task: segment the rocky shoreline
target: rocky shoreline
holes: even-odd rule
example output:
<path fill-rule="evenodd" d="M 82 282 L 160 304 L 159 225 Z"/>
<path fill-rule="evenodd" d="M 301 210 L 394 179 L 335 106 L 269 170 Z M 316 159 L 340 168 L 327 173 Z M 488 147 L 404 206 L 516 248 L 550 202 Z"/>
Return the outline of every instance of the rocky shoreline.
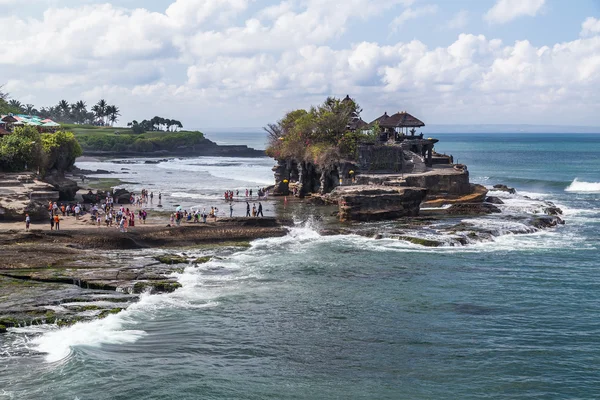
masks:
<path fill-rule="evenodd" d="M 287 222 L 271 218 L 234 218 L 219 220 L 210 224 L 190 224 L 179 227 L 142 227 L 123 234 L 115 229 L 79 229 L 56 231 L 33 230 L 29 232 L 12 230 L 0 232 L 0 256 L 3 261 L 0 271 L 0 333 L 9 327 L 45 323 L 69 324 L 79 321 L 101 317 L 119 311 L 137 300 L 140 294 L 145 292 L 156 293 L 170 292 L 180 287 L 173 273 L 182 272 L 185 267 L 204 263 L 220 253 L 248 247 L 251 240 L 285 235 Z"/>
<path fill-rule="evenodd" d="M 185 268 L 208 262 L 211 258 L 226 255 L 249 246 L 250 240 L 287 235 L 289 222 L 271 218 L 223 218 L 208 224 L 184 224 L 180 227 L 160 226 L 142 226 L 123 234 L 115 229 L 92 227 L 87 223 L 60 231 L 33 229 L 28 232 L 18 229 L 0 231 L 0 256 L 3 261 L 0 268 L 0 333 L 10 327 L 44 323 L 63 325 L 102 317 L 118 312 L 136 301 L 142 293 L 169 293 L 180 287 L 175 275 Z M 400 180 L 397 174 L 359 176 L 357 184 L 337 187 L 327 194 L 307 193 L 304 204 L 337 206 L 338 211 L 323 219 L 318 229 L 321 235 L 354 234 L 372 238 L 397 240 L 423 247 L 461 246 L 490 241 L 499 235 L 531 233 L 563 224 L 562 211 L 551 202 L 531 199 L 535 212 L 517 215 L 506 213 L 502 195 L 518 196 L 515 189 L 496 184 L 492 197 L 486 187 L 469 183 L 467 169 L 443 168 L 424 173 L 404 175 Z M 0 210 L 2 219 L 23 221 L 22 214 L 29 211 L 34 219 L 47 219 L 47 200 L 58 200 L 61 196 L 56 187 L 61 185 L 60 177 L 56 177 L 54 184 L 39 181 L 31 174 L 14 174 L 6 179 Z M 482 215 L 489 217 L 489 226 L 479 226 L 469 220 Z M 78 170 L 78 174 L 89 175 L 95 171 Z M 331 207 L 322 207 L 323 212 L 330 212 Z"/>

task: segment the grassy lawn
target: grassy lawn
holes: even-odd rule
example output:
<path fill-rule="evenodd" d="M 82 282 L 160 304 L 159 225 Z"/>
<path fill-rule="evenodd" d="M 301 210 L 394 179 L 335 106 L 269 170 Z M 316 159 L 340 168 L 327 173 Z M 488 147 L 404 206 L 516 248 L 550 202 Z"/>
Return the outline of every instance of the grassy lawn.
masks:
<path fill-rule="evenodd" d="M 121 134 L 133 134 L 132 129 L 125 127 L 95 126 L 89 125 L 67 124 L 61 124 L 62 128 L 68 131 L 72 131 L 76 136 L 80 136 L 94 134 L 113 134 L 118 131 Z"/>
<path fill-rule="evenodd" d="M 197 131 L 181 131 L 175 132 L 153 131 L 149 131 L 142 134 L 134 134 L 130 128 L 83 125 L 73 124 L 62 124 L 63 129 L 73 132 L 84 150 L 99 151 L 110 151 L 117 152 L 132 151 L 141 153 L 166 150 L 169 151 L 187 146 L 192 146 L 207 142 L 202 133 Z"/>

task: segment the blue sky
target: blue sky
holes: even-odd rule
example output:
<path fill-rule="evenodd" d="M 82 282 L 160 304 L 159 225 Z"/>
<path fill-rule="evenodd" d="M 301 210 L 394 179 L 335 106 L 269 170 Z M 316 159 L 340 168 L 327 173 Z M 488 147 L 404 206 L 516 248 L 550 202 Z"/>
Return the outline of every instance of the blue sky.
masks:
<path fill-rule="evenodd" d="M 122 0 L 107 2 L 89 0 L 0 0 L 0 26 L 4 26 L 0 46 L 11 51 L 0 59 L 0 81 L 15 99 L 41 107 L 53 104 L 64 98 L 72 102 L 83 98 L 90 105 L 102 97 L 122 108 L 122 122 L 159 115 L 179 119 L 189 128 L 205 129 L 230 126 L 262 126 L 281 117 L 286 111 L 319 103 L 327 96 L 353 96 L 362 105 L 364 119 L 372 120 L 384 111 L 408 110 L 429 123 L 600 125 L 600 7 L 600 0 L 347 0 L 343 2 L 324 0 L 285 1 L 219 0 Z"/>

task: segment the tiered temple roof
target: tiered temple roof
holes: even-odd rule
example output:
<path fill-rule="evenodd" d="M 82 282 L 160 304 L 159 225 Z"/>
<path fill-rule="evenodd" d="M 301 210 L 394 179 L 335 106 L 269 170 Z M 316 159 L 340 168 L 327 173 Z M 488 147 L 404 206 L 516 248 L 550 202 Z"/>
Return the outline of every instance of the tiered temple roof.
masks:
<path fill-rule="evenodd" d="M 403 111 L 392 115 L 393 116 L 388 116 L 387 112 L 378 118 L 371 122 L 371 126 L 378 122 L 381 128 L 401 128 L 422 127 L 426 125 L 418 119 L 410 114 L 404 111 Z"/>

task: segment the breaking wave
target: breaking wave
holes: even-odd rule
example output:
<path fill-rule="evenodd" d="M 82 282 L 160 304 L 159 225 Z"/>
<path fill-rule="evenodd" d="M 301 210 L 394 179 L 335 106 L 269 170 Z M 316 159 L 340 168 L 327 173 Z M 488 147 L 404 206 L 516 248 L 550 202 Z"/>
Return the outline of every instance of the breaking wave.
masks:
<path fill-rule="evenodd" d="M 565 189 L 566 192 L 585 193 L 600 193 L 600 182 L 591 182 L 579 181 L 576 177 L 571 184 Z"/>

